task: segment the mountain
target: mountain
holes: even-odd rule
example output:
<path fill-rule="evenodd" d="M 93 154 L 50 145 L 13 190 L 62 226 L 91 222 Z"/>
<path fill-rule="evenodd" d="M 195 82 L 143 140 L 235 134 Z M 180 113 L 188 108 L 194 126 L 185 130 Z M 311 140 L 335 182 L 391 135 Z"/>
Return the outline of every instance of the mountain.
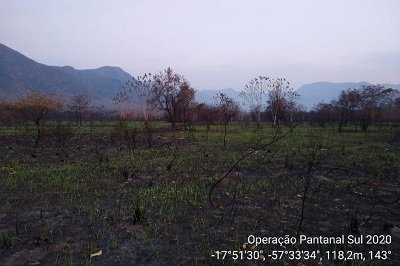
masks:
<path fill-rule="evenodd" d="M 87 94 L 92 101 L 97 105 L 103 105 L 107 107 L 113 107 L 112 100 L 127 81 L 133 77 L 119 67 L 106 66 L 94 69 L 77 70 L 71 66 L 50 66 L 39 63 L 4 45 L 0 43 L 0 98 L 12 100 L 19 96 L 25 91 L 31 89 L 38 90 L 45 93 L 60 93 L 67 97 L 82 94 Z M 342 90 L 359 88 L 362 84 L 370 84 L 366 82 L 344 82 L 340 83 L 328 82 L 316 82 L 301 86 L 296 92 L 300 95 L 299 103 L 309 109 L 321 101 L 328 102 L 337 98 Z M 237 101 L 241 106 L 243 101 L 239 96 L 240 92 L 229 88 L 220 90 L 198 90 L 196 94 L 196 101 L 214 105 L 216 102 L 215 98 L 218 92 L 222 92 Z M 400 90 L 400 84 L 382 84 L 386 87 Z"/>
<path fill-rule="evenodd" d="M 58 67 L 60 66 L 50 66 L 39 63 L 0 43 L 0 97 L 13 100 L 25 91 L 31 89 L 38 90 L 45 93 L 52 93 L 56 92 L 68 97 L 80 94 L 86 94 L 97 103 L 108 105 L 112 104 L 112 99 L 125 83 L 133 77 L 118 67 L 105 66 L 95 69 L 78 70 L 70 66 Z"/>
<path fill-rule="evenodd" d="M 197 102 L 204 103 L 211 105 L 215 105 L 216 104 L 216 100 L 215 98 L 219 92 L 221 92 L 230 97 L 234 99 L 235 101 L 240 102 L 240 100 L 241 100 L 239 96 L 240 92 L 230 88 L 225 88 L 227 89 L 215 90 L 211 89 L 201 90 L 197 90 L 196 92 L 195 99 Z"/>
<path fill-rule="evenodd" d="M 343 82 L 339 83 L 329 82 L 316 82 L 314 83 L 306 84 L 297 89 L 296 91 L 300 96 L 299 103 L 308 109 L 311 109 L 315 105 L 321 102 L 325 102 L 327 103 L 338 98 L 342 90 L 351 89 L 357 89 L 364 85 L 371 85 L 367 82 Z M 386 87 L 400 90 L 400 84 L 381 84 Z"/>

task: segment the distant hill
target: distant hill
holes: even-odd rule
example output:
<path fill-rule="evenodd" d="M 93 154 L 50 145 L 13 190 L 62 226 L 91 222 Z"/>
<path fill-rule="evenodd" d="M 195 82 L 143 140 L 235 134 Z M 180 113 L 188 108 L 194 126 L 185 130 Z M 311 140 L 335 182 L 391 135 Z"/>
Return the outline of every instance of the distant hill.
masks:
<path fill-rule="evenodd" d="M 344 82 L 340 83 L 328 82 L 316 82 L 312 83 L 303 85 L 295 91 L 300 95 L 299 103 L 306 107 L 307 109 L 311 109 L 315 105 L 321 102 L 329 102 L 337 98 L 342 90 L 351 89 L 357 89 L 361 87 L 361 85 L 367 85 L 371 83 L 365 82 Z M 388 88 L 400 89 L 400 84 L 381 84 Z"/>
<path fill-rule="evenodd" d="M 113 107 L 112 100 L 127 81 L 132 79 L 131 75 L 118 67 L 106 66 L 94 69 L 77 70 L 71 66 L 50 66 L 39 63 L 0 43 L 0 98 L 13 100 L 26 90 L 34 89 L 46 93 L 60 93 L 67 97 L 75 95 L 84 94 L 88 95 L 96 105 L 103 105 L 107 107 Z M 328 102 L 337 98 L 342 90 L 353 88 L 358 88 L 368 82 L 344 82 L 340 83 L 328 82 L 316 82 L 301 86 L 297 91 L 300 95 L 299 103 L 310 109 L 321 101 Z M 240 92 L 230 88 L 219 90 L 197 90 L 196 97 L 196 101 L 214 105 L 216 102 L 215 98 L 218 92 L 222 92 L 235 100 L 246 110 L 246 106 L 242 106 L 243 100 L 239 96 Z M 400 90 L 400 84 L 382 84 L 388 87 Z"/>
<path fill-rule="evenodd" d="M 239 96 L 240 92 L 230 88 L 225 88 L 227 89 L 215 90 L 211 89 L 201 90 L 197 90 L 196 92 L 195 99 L 197 102 L 204 103 L 212 105 L 216 105 L 216 100 L 215 98 L 219 92 L 221 92 L 232 98 L 238 102 L 240 103 L 241 100 Z"/>
<path fill-rule="evenodd" d="M 7 99 L 14 99 L 24 91 L 31 89 L 52 93 L 57 92 L 67 96 L 71 96 L 81 94 L 86 94 L 100 104 L 111 105 L 112 99 L 120 89 L 132 76 L 118 67 L 105 66 L 95 69 L 77 70 L 70 66 L 58 67 L 60 66 L 50 66 L 39 63 L 0 43 L 0 97 Z"/>

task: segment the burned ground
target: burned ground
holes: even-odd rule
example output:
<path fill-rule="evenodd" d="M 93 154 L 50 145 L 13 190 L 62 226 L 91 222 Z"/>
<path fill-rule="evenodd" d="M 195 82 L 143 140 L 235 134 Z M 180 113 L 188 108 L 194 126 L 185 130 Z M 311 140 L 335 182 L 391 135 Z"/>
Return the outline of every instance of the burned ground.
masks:
<path fill-rule="evenodd" d="M 274 127 L 264 125 L 260 128 L 250 125 L 235 124 L 229 126 L 226 148 L 223 144 L 223 128 L 217 125 L 207 129 L 204 125 L 172 130 L 167 126 L 156 124 L 146 129 L 138 123 L 132 125 L 109 122 L 81 128 L 69 125 L 47 128 L 36 149 L 30 128 L 2 128 L 0 152 L 0 265 L 151 265 L 234 264 L 233 260 L 218 261 L 211 256 L 215 250 L 241 250 L 250 234 L 260 236 L 279 236 L 303 234 L 314 236 L 360 235 L 375 234 L 393 236 L 391 245 L 379 245 L 337 246 L 337 250 L 369 251 L 392 250 L 388 260 L 368 260 L 355 263 L 395 265 L 400 262 L 400 239 L 397 231 L 400 224 L 399 143 L 394 140 L 391 127 L 373 128 L 367 133 L 347 131 L 338 134 L 334 128 L 323 128 L 300 125 L 293 127 Z M 285 245 L 279 248 L 284 250 L 311 249 L 311 246 Z M 320 251 L 331 250 L 333 246 L 319 246 Z M 312 265 L 316 262 L 303 260 L 295 262 Z M 294 262 L 284 258 L 276 264 Z M 272 251 L 275 247 L 263 246 L 264 251 Z M 253 264 L 257 261 L 235 262 Z M 328 265 L 339 261 L 325 261 Z"/>

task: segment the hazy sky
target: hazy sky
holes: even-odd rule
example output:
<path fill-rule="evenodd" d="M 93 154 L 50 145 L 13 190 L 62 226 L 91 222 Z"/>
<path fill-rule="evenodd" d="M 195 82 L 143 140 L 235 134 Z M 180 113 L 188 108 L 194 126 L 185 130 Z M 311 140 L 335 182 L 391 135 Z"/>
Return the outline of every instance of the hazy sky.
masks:
<path fill-rule="evenodd" d="M 259 1 L 209 0 L 156 1 L 148 0 L 138 1 L 98 0 L 94 1 L 76 0 L 0 0 L 0 42 L 39 62 L 51 65 L 70 65 L 80 69 L 110 65 L 119 66 L 134 76 L 147 72 L 157 72 L 169 66 L 186 77 L 196 89 L 210 88 L 214 89 L 232 87 L 240 90 L 247 81 L 258 75 L 286 77 L 295 88 L 305 83 L 317 81 L 363 81 L 389 83 L 400 83 L 400 0 L 293 0 Z"/>

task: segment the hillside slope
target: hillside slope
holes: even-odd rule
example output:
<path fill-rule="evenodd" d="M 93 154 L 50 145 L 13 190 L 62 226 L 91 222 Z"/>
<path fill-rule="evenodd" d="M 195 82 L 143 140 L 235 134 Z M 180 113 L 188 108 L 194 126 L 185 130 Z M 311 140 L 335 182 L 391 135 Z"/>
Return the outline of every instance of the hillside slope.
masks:
<path fill-rule="evenodd" d="M 77 70 L 70 66 L 58 67 L 60 66 L 49 66 L 35 61 L 4 45 L 0 44 L 0 97 L 8 99 L 14 99 L 24 91 L 31 89 L 38 90 L 47 93 L 60 93 L 65 96 L 71 96 L 81 94 L 86 94 L 93 99 L 99 101 L 113 98 L 118 90 L 124 85 L 126 81 L 133 77 L 118 67 L 105 66 L 95 69 Z"/>

